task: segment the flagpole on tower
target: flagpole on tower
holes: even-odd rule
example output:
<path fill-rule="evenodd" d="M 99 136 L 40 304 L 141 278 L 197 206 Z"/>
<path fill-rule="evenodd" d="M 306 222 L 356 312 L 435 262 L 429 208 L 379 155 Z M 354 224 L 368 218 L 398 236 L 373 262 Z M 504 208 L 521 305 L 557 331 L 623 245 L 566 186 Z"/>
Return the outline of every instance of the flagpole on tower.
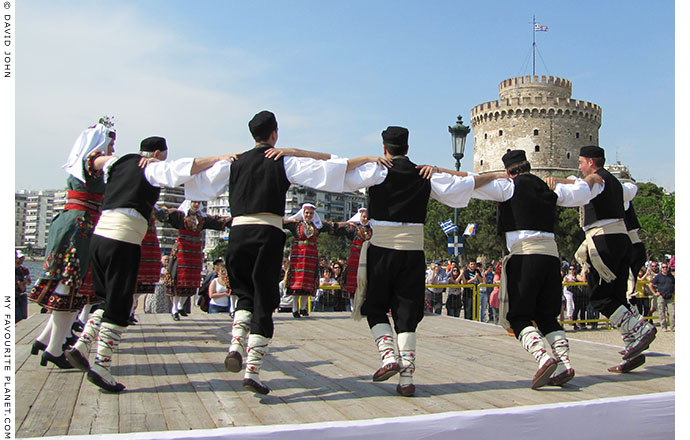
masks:
<path fill-rule="evenodd" d="M 536 41 L 536 18 L 533 14 L 533 23 L 532 27 L 533 31 L 533 45 L 532 49 L 533 55 L 533 71 L 532 76 L 536 75 L 535 74 L 535 61 Z"/>

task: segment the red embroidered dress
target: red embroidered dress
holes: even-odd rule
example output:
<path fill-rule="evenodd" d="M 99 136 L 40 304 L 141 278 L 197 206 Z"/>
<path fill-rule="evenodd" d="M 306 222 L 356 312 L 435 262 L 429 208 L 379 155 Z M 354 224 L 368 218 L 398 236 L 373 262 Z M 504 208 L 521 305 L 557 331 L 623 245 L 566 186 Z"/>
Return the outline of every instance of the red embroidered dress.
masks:
<path fill-rule="evenodd" d="M 136 293 L 143 294 L 153 294 L 161 275 L 161 251 L 155 224 L 156 216 L 152 215 L 149 222 L 148 228 L 141 245 L 141 259 L 137 279 L 137 284 Z"/>
<path fill-rule="evenodd" d="M 180 211 L 173 211 L 168 214 L 168 221 L 171 225 L 179 230 L 177 240 L 170 256 L 170 263 L 169 268 L 170 278 L 166 280 L 168 295 L 184 297 L 189 297 L 194 295 L 201 284 L 201 273 L 203 262 L 203 256 L 201 244 L 201 230 L 206 229 L 224 230 L 229 219 L 223 220 L 213 217 L 204 217 L 197 214 L 186 215 Z"/>
<path fill-rule="evenodd" d="M 346 280 L 345 293 L 342 295 L 347 298 L 353 298 L 357 287 L 357 273 L 361 250 L 363 243 L 371 238 L 372 234 L 372 228 L 368 225 L 363 225 L 350 225 L 345 228 L 346 234 L 352 241 L 350 252 L 344 274 Z"/>
<path fill-rule="evenodd" d="M 67 180 L 68 199 L 63 211 L 54 217 L 51 222 L 46 248 L 44 267 L 36 283 L 30 293 L 28 299 L 50 310 L 65 311 L 80 311 L 84 305 L 101 301 L 94 296 L 90 267 L 88 263 L 89 244 L 96 224 L 100 216 L 100 209 L 105 189 L 101 171 L 94 170 L 93 163 L 103 152 L 97 151 L 87 157 L 84 165 L 86 182 L 82 182 L 70 174 Z M 67 291 L 55 292 L 61 282 L 67 286 Z"/>
<path fill-rule="evenodd" d="M 319 233 L 323 231 L 332 233 L 333 229 L 333 225 L 328 222 L 323 222 L 321 229 L 317 229 L 311 222 L 307 223 L 303 221 L 297 222 L 286 222 L 285 226 L 292 234 L 295 239 L 291 248 L 290 263 L 287 285 L 290 293 L 294 295 L 313 295 L 318 288 L 319 284 L 319 278 L 317 240 Z"/>

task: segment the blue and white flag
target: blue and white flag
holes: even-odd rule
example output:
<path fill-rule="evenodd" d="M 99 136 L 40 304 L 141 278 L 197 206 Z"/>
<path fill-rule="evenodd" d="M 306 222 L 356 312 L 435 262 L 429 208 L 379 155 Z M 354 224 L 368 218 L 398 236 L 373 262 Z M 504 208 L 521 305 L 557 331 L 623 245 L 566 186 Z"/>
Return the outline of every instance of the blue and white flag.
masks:
<path fill-rule="evenodd" d="M 541 24 L 537 23 L 534 24 L 535 28 L 534 31 L 548 31 L 548 26 L 542 26 Z"/>
<path fill-rule="evenodd" d="M 457 225 L 453 224 L 452 220 L 448 219 L 448 220 L 441 222 L 439 222 L 439 224 L 445 234 L 447 235 L 452 232 L 458 229 Z"/>
<path fill-rule="evenodd" d="M 463 234 L 463 235 L 470 236 L 474 236 L 476 233 L 477 228 L 477 224 L 475 223 L 472 223 L 468 224 Z"/>
<path fill-rule="evenodd" d="M 451 256 L 457 256 L 463 254 L 464 249 L 463 246 L 463 240 L 462 236 L 458 235 L 452 235 L 448 237 L 448 251 Z"/>

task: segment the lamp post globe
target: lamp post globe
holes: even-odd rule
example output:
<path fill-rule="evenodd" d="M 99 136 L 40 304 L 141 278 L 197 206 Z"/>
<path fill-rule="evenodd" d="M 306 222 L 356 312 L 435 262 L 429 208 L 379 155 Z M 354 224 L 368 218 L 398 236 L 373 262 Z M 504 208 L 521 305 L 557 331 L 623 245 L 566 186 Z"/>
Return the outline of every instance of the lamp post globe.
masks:
<path fill-rule="evenodd" d="M 470 128 L 462 123 L 462 116 L 458 114 L 456 124 L 453 126 L 449 126 L 448 129 L 452 137 L 453 156 L 456 161 L 456 171 L 460 171 L 460 160 L 464 157 L 464 153 L 467 135 L 469 134 Z M 453 238 L 454 255 L 457 259 L 459 256 L 458 248 L 459 244 L 458 230 L 456 229 L 453 233 Z M 454 224 L 457 225 L 458 221 L 458 209 L 454 208 Z"/>

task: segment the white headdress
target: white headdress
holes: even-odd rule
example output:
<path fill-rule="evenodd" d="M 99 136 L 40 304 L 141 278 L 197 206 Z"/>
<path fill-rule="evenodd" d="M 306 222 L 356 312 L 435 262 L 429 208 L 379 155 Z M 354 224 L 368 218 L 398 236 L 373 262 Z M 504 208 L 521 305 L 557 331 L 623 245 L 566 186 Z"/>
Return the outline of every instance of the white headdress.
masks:
<path fill-rule="evenodd" d="M 367 212 L 367 208 L 361 207 L 358 210 L 358 211 L 353 217 L 348 220 L 348 222 L 354 223 L 361 224 L 361 216 L 363 212 Z"/>
<path fill-rule="evenodd" d="M 182 203 L 178 208 L 178 211 L 184 212 L 185 216 L 189 215 L 189 211 L 191 207 L 191 200 L 186 199 Z M 201 217 L 205 217 L 208 215 L 204 212 L 203 208 L 203 204 L 200 203 L 199 208 L 197 212 Z"/>
<path fill-rule="evenodd" d="M 67 163 L 62 166 L 66 172 L 85 183 L 84 166 L 84 161 L 89 155 L 95 151 L 100 151 L 107 155 L 107 146 L 110 141 L 110 133 L 115 133 L 110 119 L 105 120 L 102 118 L 98 124 L 83 131 L 76 140 L 68 157 Z"/>
<path fill-rule="evenodd" d="M 304 203 L 299 211 L 295 214 L 289 217 L 288 219 L 293 220 L 305 221 L 304 216 L 304 208 L 309 207 L 314 209 L 314 216 L 312 221 L 315 227 L 319 230 L 322 226 L 322 222 L 316 210 L 316 206 L 310 203 Z"/>

